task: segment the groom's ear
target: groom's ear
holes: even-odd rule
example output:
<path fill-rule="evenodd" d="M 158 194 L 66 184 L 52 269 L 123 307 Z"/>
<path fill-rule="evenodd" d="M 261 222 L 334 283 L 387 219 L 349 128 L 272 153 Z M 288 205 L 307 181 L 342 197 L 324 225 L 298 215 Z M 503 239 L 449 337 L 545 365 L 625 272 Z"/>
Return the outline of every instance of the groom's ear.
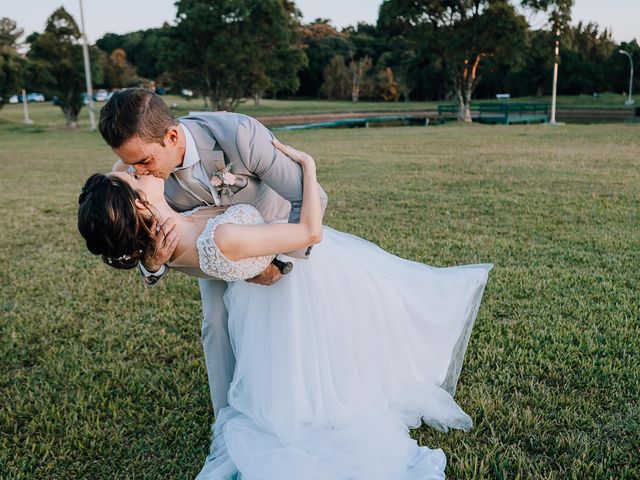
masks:
<path fill-rule="evenodd" d="M 164 144 L 166 145 L 175 146 L 178 144 L 179 134 L 177 126 L 171 126 L 166 132 L 164 138 Z"/>

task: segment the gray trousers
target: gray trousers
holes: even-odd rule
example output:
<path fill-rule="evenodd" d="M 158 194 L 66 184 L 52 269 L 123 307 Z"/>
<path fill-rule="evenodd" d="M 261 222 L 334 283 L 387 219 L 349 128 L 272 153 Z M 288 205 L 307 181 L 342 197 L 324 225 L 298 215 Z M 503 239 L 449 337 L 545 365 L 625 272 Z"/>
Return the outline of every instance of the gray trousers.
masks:
<path fill-rule="evenodd" d="M 203 310 L 203 318 L 201 336 L 213 408 L 216 417 L 220 409 L 228 405 L 228 394 L 235 367 L 235 358 L 230 341 L 228 327 L 228 314 L 222 298 L 228 286 L 226 282 L 215 280 L 199 279 L 200 290 Z"/>

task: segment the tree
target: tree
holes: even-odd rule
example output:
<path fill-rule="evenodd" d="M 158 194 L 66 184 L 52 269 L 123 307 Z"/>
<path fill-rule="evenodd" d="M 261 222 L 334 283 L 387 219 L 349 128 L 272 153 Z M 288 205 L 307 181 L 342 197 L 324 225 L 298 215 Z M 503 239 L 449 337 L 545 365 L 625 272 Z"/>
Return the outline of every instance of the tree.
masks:
<path fill-rule="evenodd" d="M 21 86 L 21 75 L 24 62 L 17 50 L 18 40 L 23 33 L 23 30 L 18 28 L 16 22 L 8 18 L 4 17 L 0 19 L 0 110 L 7 103 L 10 97 L 18 91 Z"/>
<path fill-rule="evenodd" d="M 410 94 L 416 84 L 416 78 L 420 76 L 419 73 L 420 67 L 416 52 L 406 40 L 402 37 L 395 37 L 390 43 L 390 49 L 382 54 L 378 60 L 377 70 L 384 72 L 388 67 L 392 70 L 399 92 L 403 97 L 405 102 L 409 101 Z"/>
<path fill-rule="evenodd" d="M 276 93 L 282 91 L 294 92 L 299 86 L 298 72 L 309 63 L 303 50 L 300 36 L 299 23 L 300 12 L 296 8 L 294 3 L 287 0 L 282 0 L 283 11 L 282 24 L 272 25 L 268 22 L 262 21 L 257 22 L 259 30 L 253 29 L 258 39 L 270 38 L 270 42 L 261 45 L 263 53 L 255 63 L 251 73 L 253 80 L 250 80 L 250 92 L 256 104 L 260 103 L 261 98 L 267 90 Z M 257 18 L 263 17 L 270 18 L 272 7 L 268 2 L 262 3 L 258 1 L 257 6 L 252 15 Z"/>
<path fill-rule="evenodd" d="M 115 49 L 122 49 L 126 54 L 127 61 L 136 68 L 138 75 L 144 79 L 155 80 L 164 72 L 161 60 L 164 55 L 163 49 L 164 45 L 161 40 L 166 33 L 171 27 L 165 23 L 162 27 L 143 30 L 122 34 L 106 33 L 103 37 L 96 41 L 96 46 L 110 55 Z"/>
<path fill-rule="evenodd" d="M 610 91 L 628 94 L 630 71 L 630 65 L 629 58 L 625 55 L 619 53 L 620 49 L 627 51 L 631 54 L 635 70 L 633 81 L 633 86 L 634 98 L 636 93 L 640 93 L 640 46 L 636 40 L 629 42 L 623 42 L 613 50 L 606 62 L 603 64 L 602 69 L 607 72 L 606 79 L 605 90 Z"/>
<path fill-rule="evenodd" d="M 574 95 L 582 93 L 592 93 L 604 90 L 607 84 L 607 80 L 610 75 L 603 67 L 615 48 L 615 43 L 611 37 L 611 32 L 606 30 L 600 31 L 598 25 L 592 23 L 584 24 L 580 22 L 577 26 L 568 28 L 566 38 L 565 47 L 561 52 L 561 61 L 563 72 L 558 81 L 558 91 L 563 94 Z"/>
<path fill-rule="evenodd" d="M 348 98 L 352 87 L 350 72 L 346 65 L 344 57 L 336 54 L 325 68 L 323 72 L 324 82 L 321 88 L 322 93 L 330 100 L 344 100 Z"/>
<path fill-rule="evenodd" d="M 379 25 L 383 28 L 412 36 L 416 44 L 427 43 L 440 59 L 450 83 L 453 87 L 457 99 L 460 119 L 467 122 L 471 121 L 471 102 L 472 96 L 481 78 L 482 66 L 487 63 L 490 69 L 500 65 L 516 68 L 522 65 L 526 43 L 527 22 L 507 0 L 418 0 L 414 1 L 400 0 L 385 0 L 380 9 Z"/>
<path fill-rule="evenodd" d="M 367 73 L 372 65 L 372 61 L 370 57 L 365 55 L 362 59 L 355 60 L 352 53 L 349 69 L 352 81 L 351 84 L 351 94 L 353 103 L 357 103 L 359 99 L 362 83 Z"/>
<path fill-rule="evenodd" d="M 64 8 L 60 7 L 47 19 L 44 33 L 34 33 L 28 37 L 27 41 L 31 46 L 27 56 L 27 77 L 31 86 L 51 96 L 56 97 L 56 102 L 60 107 L 65 115 L 67 127 L 76 128 L 79 113 L 83 105 L 83 94 L 86 88 L 82 51 L 80 42 L 81 34 L 77 24 L 73 18 Z M 92 70 L 92 75 L 96 83 L 101 83 L 101 71 L 98 65 L 99 52 L 95 47 L 90 49 Z"/>
<path fill-rule="evenodd" d="M 179 0 L 175 25 L 165 39 L 165 67 L 180 82 L 202 93 L 217 110 L 233 110 L 244 95 L 261 95 L 266 88 L 296 88 L 297 72 L 304 65 L 304 57 L 298 44 L 296 34 L 298 13 L 289 0 L 224 0 L 216 2 L 205 0 Z"/>
<path fill-rule="evenodd" d="M 126 53 L 122 48 L 117 48 L 108 55 L 102 55 L 101 64 L 104 78 L 103 83 L 106 88 L 123 87 L 129 87 L 138 84 L 137 69 L 128 62 Z"/>
<path fill-rule="evenodd" d="M 396 101 L 399 99 L 400 95 L 398 84 L 395 78 L 391 67 L 387 67 L 379 73 L 378 78 L 379 76 L 378 82 L 380 93 L 381 98 L 385 101 Z"/>
<path fill-rule="evenodd" d="M 308 65 L 299 72 L 300 87 L 298 93 L 304 96 L 318 96 L 322 91 L 322 86 L 324 82 L 324 70 L 337 55 L 348 58 L 353 47 L 349 41 L 348 33 L 339 32 L 331 25 L 329 20 L 323 19 L 317 19 L 313 22 L 302 26 L 299 33 L 304 51 L 308 59 Z"/>

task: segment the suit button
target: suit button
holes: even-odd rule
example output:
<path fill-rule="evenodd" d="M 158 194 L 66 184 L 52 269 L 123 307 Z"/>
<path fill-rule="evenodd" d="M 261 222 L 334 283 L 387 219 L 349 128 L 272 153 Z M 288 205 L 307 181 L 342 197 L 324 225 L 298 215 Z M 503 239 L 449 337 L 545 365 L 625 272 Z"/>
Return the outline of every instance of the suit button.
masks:
<path fill-rule="evenodd" d="M 313 247 L 314 246 L 310 246 L 306 249 L 305 254 L 305 256 L 309 256 Z"/>

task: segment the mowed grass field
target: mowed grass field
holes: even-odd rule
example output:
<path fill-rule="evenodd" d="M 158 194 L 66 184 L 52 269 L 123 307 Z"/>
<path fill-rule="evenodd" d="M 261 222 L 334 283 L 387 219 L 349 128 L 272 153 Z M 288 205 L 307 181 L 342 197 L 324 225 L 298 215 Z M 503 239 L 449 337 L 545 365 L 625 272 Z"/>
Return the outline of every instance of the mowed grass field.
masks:
<path fill-rule="evenodd" d="M 453 479 L 639 479 L 640 393 L 640 125 L 512 126 L 450 126 L 292 132 L 279 137 L 317 158 L 319 177 L 330 197 L 326 224 L 364 237 L 399 255 L 440 267 L 486 261 L 495 263 L 469 347 L 456 398 L 476 423 L 472 432 L 439 433 L 425 427 L 411 433 L 421 444 L 445 450 L 448 460 L 447 475 Z M 194 479 L 208 452 L 212 412 L 199 336 L 201 312 L 197 281 L 173 271 L 158 288 L 144 289 L 137 272 L 113 271 L 87 252 L 76 228 L 76 198 L 88 174 L 109 169 L 115 158 L 96 132 L 66 130 L 59 110 L 42 106 L 42 121 L 29 127 L 19 123 L 19 108 L 0 110 L 0 260 L 0 479 Z"/>

